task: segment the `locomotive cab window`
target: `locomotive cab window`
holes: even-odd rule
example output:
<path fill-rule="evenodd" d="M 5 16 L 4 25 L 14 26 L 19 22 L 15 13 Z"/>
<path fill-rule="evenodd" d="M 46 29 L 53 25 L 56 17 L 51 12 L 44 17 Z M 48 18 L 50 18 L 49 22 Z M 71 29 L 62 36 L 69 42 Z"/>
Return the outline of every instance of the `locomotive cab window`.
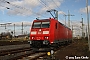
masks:
<path fill-rule="evenodd" d="M 50 24 L 50 22 L 48 21 L 46 22 L 34 22 L 32 28 L 49 28 Z"/>
<path fill-rule="evenodd" d="M 41 26 L 41 22 L 34 22 L 33 25 L 32 29 L 33 28 L 40 28 Z"/>
<path fill-rule="evenodd" d="M 42 28 L 49 28 L 50 24 L 50 22 L 42 22 Z"/>

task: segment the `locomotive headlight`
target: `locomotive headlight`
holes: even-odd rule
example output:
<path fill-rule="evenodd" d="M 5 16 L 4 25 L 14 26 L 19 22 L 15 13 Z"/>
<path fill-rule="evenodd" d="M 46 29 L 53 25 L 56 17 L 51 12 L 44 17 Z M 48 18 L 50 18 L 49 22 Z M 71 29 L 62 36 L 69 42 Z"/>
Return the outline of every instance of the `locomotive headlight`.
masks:
<path fill-rule="evenodd" d="M 43 31 L 43 34 L 49 34 L 49 31 Z"/>
<path fill-rule="evenodd" d="M 48 36 L 47 39 L 49 38 Z"/>
<path fill-rule="evenodd" d="M 31 31 L 31 34 L 36 34 L 36 31 Z"/>
<path fill-rule="evenodd" d="M 34 39 L 34 37 L 31 38 Z"/>
<path fill-rule="evenodd" d="M 50 38 L 47 36 L 45 36 L 44 39 L 48 40 Z"/>

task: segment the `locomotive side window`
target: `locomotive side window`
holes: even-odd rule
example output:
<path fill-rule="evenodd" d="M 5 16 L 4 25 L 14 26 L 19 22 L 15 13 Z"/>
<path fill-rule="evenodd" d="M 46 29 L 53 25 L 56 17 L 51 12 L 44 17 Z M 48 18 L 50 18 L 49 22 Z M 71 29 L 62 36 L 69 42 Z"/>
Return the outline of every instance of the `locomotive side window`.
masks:
<path fill-rule="evenodd" d="M 34 22 L 33 27 L 34 28 L 41 28 L 41 22 Z"/>
<path fill-rule="evenodd" d="M 42 28 L 49 28 L 50 24 L 50 22 L 42 22 Z"/>

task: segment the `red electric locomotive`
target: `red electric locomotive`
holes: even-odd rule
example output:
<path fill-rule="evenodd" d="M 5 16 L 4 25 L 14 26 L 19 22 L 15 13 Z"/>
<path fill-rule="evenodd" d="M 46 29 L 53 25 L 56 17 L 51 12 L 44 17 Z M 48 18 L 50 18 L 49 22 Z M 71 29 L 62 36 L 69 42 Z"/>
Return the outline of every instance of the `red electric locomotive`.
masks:
<path fill-rule="evenodd" d="M 30 47 L 36 48 L 45 47 L 56 46 L 70 42 L 71 42 L 72 37 L 72 33 L 71 29 L 70 29 L 63 24 L 59 22 L 59 21 L 52 18 L 49 19 L 35 20 L 33 22 L 30 33 Z"/>

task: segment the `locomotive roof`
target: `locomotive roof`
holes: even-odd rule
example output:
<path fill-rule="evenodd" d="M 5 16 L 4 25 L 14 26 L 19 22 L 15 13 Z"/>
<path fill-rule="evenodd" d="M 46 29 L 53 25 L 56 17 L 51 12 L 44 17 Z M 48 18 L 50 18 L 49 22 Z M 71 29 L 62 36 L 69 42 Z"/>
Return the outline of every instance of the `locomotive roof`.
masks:
<path fill-rule="evenodd" d="M 37 19 L 34 21 L 48 21 L 46 20 L 50 21 L 50 19 L 54 19 L 55 18 L 50 18 L 48 19 Z M 62 23 L 58 21 L 59 23 L 70 30 L 71 30 L 71 29 Z"/>
<path fill-rule="evenodd" d="M 35 19 L 39 21 L 40 20 L 40 21 L 43 20 L 48 20 L 50 19 Z"/>
<path fill-rule="evenodd" d="M 58 21 L 59 23 L 70 30 L 71 30 L 71 29 L 62 23 Z"/>

